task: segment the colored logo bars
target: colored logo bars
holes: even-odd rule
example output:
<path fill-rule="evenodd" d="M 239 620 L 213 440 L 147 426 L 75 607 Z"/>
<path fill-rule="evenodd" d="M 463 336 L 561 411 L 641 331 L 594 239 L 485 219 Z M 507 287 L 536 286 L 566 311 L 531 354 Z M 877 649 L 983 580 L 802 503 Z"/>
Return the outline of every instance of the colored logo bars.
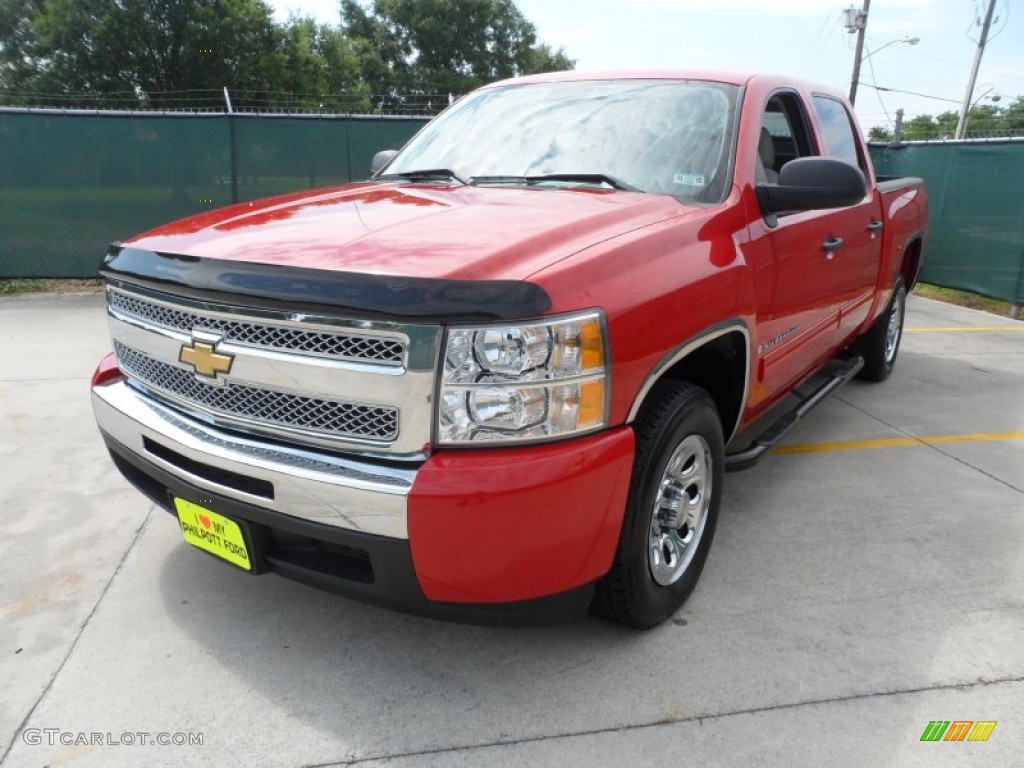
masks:
<path fill-rule="evenodd" d="M 919 741 L 987 741 L 997 725 L 997 721 L 930 721 Z"/>

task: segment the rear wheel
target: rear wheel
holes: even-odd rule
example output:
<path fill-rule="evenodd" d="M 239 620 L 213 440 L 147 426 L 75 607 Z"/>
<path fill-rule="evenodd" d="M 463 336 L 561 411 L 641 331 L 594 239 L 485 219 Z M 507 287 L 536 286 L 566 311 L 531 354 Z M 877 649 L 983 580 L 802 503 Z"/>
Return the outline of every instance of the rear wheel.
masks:
<path fill-rule="evenodd" d="M 714 536 L 724 477 L 724 442 L 720 420 L 713 401 L 703 389 L 684 382 L 666 381 L 657 383 L 634 425 L 637 443 L 633 473 L 622 530 L 611 570 L 597 586 L 594 606 L 597 613 L 624 625 L 639 628 L 651 628 L 668 618 L 682 605 L 696 586 Z"/>
<path fill-rule="evenodd" d="M 851 350 L 864 358 L 865 363 L 857 377 L 868 381 L 879 382 L 888 378 L 894 367 L 902 337 L 906 300 L 906 288 L 903 280 L 900 276 L 896 281 L 890 302 L 886 310 L 864 334 L 851 346 Z"/>

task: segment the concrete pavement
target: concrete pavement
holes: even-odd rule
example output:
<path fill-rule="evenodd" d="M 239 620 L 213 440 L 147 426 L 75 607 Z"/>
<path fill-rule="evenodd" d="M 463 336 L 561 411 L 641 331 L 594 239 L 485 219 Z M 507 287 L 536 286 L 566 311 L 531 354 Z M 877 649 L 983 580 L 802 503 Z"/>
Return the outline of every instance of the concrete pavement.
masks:
<path fill-rule="evenodd" d="M 446 624 L 366 606 L 274 577 L 250 578 L 185 545 L 173 519 L 126 485 L 113 469 L 92 422 L 87 385 L 93 364 L 109 346 L 100 295 L 19 297 L 0 300 L 0 502 L 7 534 L 0 539 L 0 680 L 0 766 L 258 765 L 513 766 L 629 765 L 649 761 L 712 765 L 1012 766 L 1024 755 L 1024 440 L 1011 435 L 1024 432 L 1024 324 L 912 297 L 900 361 L 894 377 L 881 386 L 853 382 L 802 424 L 787 440 L 805 452 L 771 456 L 749 472 L 730 475 L 716 540 L 698 591 L 671 623 L 647 633 L 628 632 L 595 619 L 551 628 L 510 630 Z M 930 720 L 993 720 L 999 723 L 986 743 L 921 743 L 919 738 Z M 201 734 L 202 745 L 139 745 L 143 734 Z M 849 442 L 907 438 L 951 438 L 894 447 L 850 447 Z"/>

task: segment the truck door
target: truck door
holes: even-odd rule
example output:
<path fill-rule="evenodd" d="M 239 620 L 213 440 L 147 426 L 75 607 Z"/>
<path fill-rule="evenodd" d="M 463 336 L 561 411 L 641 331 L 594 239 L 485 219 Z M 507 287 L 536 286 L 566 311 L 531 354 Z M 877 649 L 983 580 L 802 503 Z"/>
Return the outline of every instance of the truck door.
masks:
<path fill-rule="evenodd" d="M 845 161 L 860 168 L 868 182 L 868 195 L 859 204 L 827 213 L 833 223 L 835 235 L 844 242 L 833 253 L 831 275 L 832 289 L 838 298 L 840 341 L 851 337 L 868 316 L 879 274 L 883 239 L 882 235 L 883 217 L 880 198 L 874 185 L 868 160 L 863 154 L 863 143 L 856 139 L 854 125 L 843 102 L 829 96 L 813 95 L 814 111 L 818 121 L 823 142 L 823 154 Z"/>
<path fill-rule="evenodd" d="M 756 213 L 749 228 L 748 261 L 754 266 L 758 317 L 754 350 L 757 357 L 756 382 L 750 404 L 771 400 L 813 369 L 834 350 L 838 328 L 839 300 L 835 294 L 834 257 L 828 249 L 839 235 L 832 211 L 807 211 L 779 215 L 769 222 Z M 776 183 L 779 169 L 790 159 L 816 154 L 808 117 L 802 101 L 794 91 L 776 91 L 768 100 L 763 116 L 756 168 L 758 184 Z"/>

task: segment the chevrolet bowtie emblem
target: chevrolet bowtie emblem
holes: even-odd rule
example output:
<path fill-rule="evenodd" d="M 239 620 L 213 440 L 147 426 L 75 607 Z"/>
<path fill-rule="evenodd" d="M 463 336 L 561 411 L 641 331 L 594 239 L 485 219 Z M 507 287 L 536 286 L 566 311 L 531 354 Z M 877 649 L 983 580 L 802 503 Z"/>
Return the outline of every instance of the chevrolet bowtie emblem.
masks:
<path fill-rule="evenodd" d="M 178 361 L 191 365 L 197 374 L 210 378 L 216 378 L 218 373 L 229 373 L 234 359 L 232 355 L 222 354 L 215 351 L 215 344 L 193 339 L 192 344 L 185 344 L 181 347 Z"/>

